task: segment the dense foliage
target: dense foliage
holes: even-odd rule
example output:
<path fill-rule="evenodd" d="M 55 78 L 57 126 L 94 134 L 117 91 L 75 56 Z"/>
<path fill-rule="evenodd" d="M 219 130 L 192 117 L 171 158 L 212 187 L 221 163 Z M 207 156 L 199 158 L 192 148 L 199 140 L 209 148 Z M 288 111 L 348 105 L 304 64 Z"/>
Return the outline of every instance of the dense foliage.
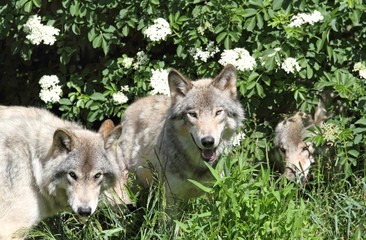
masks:
<path fill-rule="evenodd" d="M 108 216 L 107 223 L 99 223 L 103 218 L 93 219 L 84 227 L 69 222 L 74 220 L 66 217 L 65 225 L 54 227 L 68 236 L 88 236 L 93 233 L 100 237 L 112 235 L 133 238 L 185 238 L 196 239 L 201 236 L 211 239 L 267 239 L 360 238 L 366 232 L 365 199 L 366 85 L 366 6 L 362 0 L 311 1 L 265 0 L 234 1 L 210 0 L 165 1 L 153 0 L 104 0 L 100 1 L 84 0 L 21 0 L 13 1 L 8 0 L 0 2 L 0 104 L 45 106 L 65 118 L 80 121 L 89 127 L 97 128 L 102 120 L 108 118 L 119 120 L 125 109 L 134 99 L 149 94 L 164 93 L 158 89 L 165 83 L 157 84 L 170 68 L 176 68 L 191 79 L 213 76 L 231 59 L 238 69 L 238 90 L 246 112 L 245 137 L 240 146 L 220 164 L 226 176 L 216 175 L 216 183 L 212 189 L 207 189 L 211 194 L 190 203 L 186 211 L 178 220 L 170 219 L 163 211 L 162 207 L 152 208 L 153 200 L 147 204 L 139 230 L 128 230 L 134 227 L 138 214 L 132 213 L 116 215 L 107 208 L 100 212 Z M 298 192 L 297 186 L 277 178 L 269 171 L 256 166 L 259 161 L 268 161 L 275 125 L 286 115 L 299 110 L 313 113 L 320 99 L 325 102 L 329 116 L 326 127 L 316 129 L 311 139 L 320 150 L 312 170 L 311 188 Z M 33 27 L 29 21 L 34 15 L 38 16 L 38 27 L 51 35 L 42 41 L 31 33 Z M 154 29 L 162 36 L 153 36 L 150 27 L 160 23 L 162 17 L 169 25 L 164 33 Z M 56 79 L 44 75 L 55 75 L 57 80 L 47 84 L 44 79 Z"/>

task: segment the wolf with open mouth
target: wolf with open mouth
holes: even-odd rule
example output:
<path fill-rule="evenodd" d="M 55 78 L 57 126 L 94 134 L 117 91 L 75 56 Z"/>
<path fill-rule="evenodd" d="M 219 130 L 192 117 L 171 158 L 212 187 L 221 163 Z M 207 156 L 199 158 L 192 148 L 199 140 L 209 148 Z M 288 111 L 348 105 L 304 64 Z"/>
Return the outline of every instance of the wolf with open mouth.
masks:
<path fill-rule="evenodd" d="M 213 79 L 209 78 L 191 81 L 174 69 L 170 71 L 168 78 L 170 90 L 170 96 L 150 96 L 138 100 L 127 108 L 122 119 L 122 132 L 120 143 L 122 158 L 120 163 L 127 171 L 136 173 L 138 184 L 147 187 L 153 182 L 152 166 L 165 182 L 167 197 L 168 201 L 176 199 L 182 200 L 201 195 L 201 191 L 187 179 L 191 179 L 204 184 L 209 182 L 213 178 L 205 163 L 215 166 L 223 150 L 230 145 L 237 129 L 241 126 L 244 118 L 244 112 L 240 103 L 237 99 L 236 81 L 237 77 L 236 70 L 232 65 L 228 65 Z"/>

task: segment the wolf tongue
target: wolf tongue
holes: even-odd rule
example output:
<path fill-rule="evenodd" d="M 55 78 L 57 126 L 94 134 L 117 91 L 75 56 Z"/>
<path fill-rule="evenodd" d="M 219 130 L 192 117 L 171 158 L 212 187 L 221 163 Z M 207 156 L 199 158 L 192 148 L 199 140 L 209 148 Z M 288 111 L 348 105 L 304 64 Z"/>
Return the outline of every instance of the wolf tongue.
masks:
<path fill-rule="evenodd" d="M 202 157 L 207 161 L 211 161 L 215 159 L 216 158 L 216 154 L 214 150 L 215 149 L 203 149 L 202 152 Z"/>

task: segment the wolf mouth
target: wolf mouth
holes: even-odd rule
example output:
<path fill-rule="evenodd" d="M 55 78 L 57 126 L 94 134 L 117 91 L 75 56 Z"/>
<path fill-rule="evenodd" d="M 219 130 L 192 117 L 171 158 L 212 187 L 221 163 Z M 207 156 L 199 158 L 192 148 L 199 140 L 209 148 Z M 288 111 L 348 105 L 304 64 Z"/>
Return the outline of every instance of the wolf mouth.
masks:
<path fill-rule="evenodd" d="M 215 161 L 217 159 L 216 148 L 207 148 L 203 149 L 199 147 L 194 138 L 192 134 L 191 135 L 192 139 L 196 146 L 201 152 L 201 158 L 205 161 L 209 163 L 211 163 Z"/>

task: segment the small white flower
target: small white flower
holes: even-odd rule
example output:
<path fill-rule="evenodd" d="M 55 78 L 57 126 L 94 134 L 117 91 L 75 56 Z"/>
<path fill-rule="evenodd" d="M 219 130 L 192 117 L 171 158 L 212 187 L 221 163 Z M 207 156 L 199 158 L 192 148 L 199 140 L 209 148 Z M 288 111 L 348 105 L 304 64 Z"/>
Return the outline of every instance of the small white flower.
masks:
<path fill-rule="evenodd" d="M 244 132 L 240 132 L 238 133 L 233 137 L 232 144 L 234 146 L 239 146 L 241 142 L 245 137 L 245 133 Z"/>
<path fill-rule="evenodd" d="M 292 27 L 299 27 L 304 24 L 307 23 L 311 24 L 309 25 L 314 25 L 314 23 L 318 22 L 323 20 L 324 18 L 320 12 L 316 10 L 311 14 L 301 13 L 296 15 L 291 18 L 291 23 L 287 26 Z"/>
<path fill-rule="evenodd" d="M 363 69 L 359 71 L 359 76 L 362 78 L 366 79 L 366 69 Z"/>
<path fill-rule="evenodd" d="M 123 104 L 127 102 L 128 101 L 128 97 L 121 91 L 117 92 L 112 95 L 112 97 L 114 101 L 115 102 L 119 104 Z"/>
<path fill-rule="evenodd" d="M 155 95 L 157 94 L 170 95 L 170 91 L 168 81 L 168 76 L 169 72 L 168 71 L 163 69 L 158 69 L 160 70 L 152 70 L 152 76 L 150 80 L 150 84 L 153 89 L 151 92 L 151 94 Z"/>
<path fill-rule="evenodd" d="M 138 53 L 137 51 L 136 57 L 136 61 L 133 65 L 133 67 L 135 70 L 139 68 L 139 66 L 140 66 L 148 62 L 149 59 L 148 58 L 147 54 L 143 51 L 139 51 Z"/>
<path fill-rule="evenodd" d="M 328 144 L 329 145 L 333 145 L 339 137 L 342 131 L 339 126 L 333 123 L 324 123 L 322 127 L 323 129 L 323 135 L 326 140 L 327 140 Z"/>
<path fill-rule="evenodd" d="M 132 66 L 134 59 L 129 57 L 124 57 L 122 61 L 122 65 L 126 68 L 128 69 Z"/>
<path fill-rule="evenodd" d="M 353 71 L 356 72 L 358 71 L 359 76 L 362 78 L 366 79 L 366 68 L 361 62 L 357 62 L 354 66 Z"/>
<path fill-rule="evenodd" d="M 214 42 L 210 41 L 212 42 L 209 42 L 205 50 L 204 50 L 200 47 L 196 49 L 193 48 L 189 51 L 191 55 L 196 61 L 199 60 L 204 61 L 202 62 L 207 62 L 208 58 L 212 57 L 219 51 L 218 47 L 214 46 Z"/>
<path fill-rule="evenodd" d="M 290 57 L 286 59 L 285 60 L 282 64 L 281 67 L 286 73 L 295 73 L 296 70 L 298 73 L 301 69 L 300 65 L 299 64 L 295 58 L 292 58 Z"/>
<path fill-rule="evenodd" d="M 221 58 L 219 61 L 220 64 L 224 66 L 228 64 L 231 64 L 235 66 L 238 70 L 242 71 L 249 70 L 253 70 L 256 65 L 256 63 L 255 59 L 251 56 L 250 55 L 248 51 L 243 48 L 234 48 L 236 49 L 228 50 L 223 50 L 225 51 L 221 54 Z"/>
<path fill-rule="evenodd" d="M 354 66 L 353 71 L 359 71 L 365 69 L 366 69 L 366 68 L 361 62 L 357 62 Z"/>
<path fill-rule="evenodd" d="M 168 22 L 165 19 L 161 18 L 160 18 L 153 20 L 154 24 L 148 27 L 144 32 L 151 41 L 156 41 L 165 40 L 167 36 L 168 35 L 172 33 Z"/>
<path fill-rule="evenodd" d="M 125 85 L 121 87 L 121 91 L 124 92 L 129 92 L 129 86 L 127 85 Z"/>
<path fill-rule="evenodd" d="M 58 77 L 55 75 L 44 75 L 39 81 L 40 87 L 41 85 L 41 90 L 39 95 L 40 99 L 46 103 L 52 103 L 59 102 L 62 91 L 61 86 L 58 85 L 59 81 Z"/>
<path fill-rule="evenodd" d="M 27 37 L 25 38 L 29 39 L 32 44 L 39 45 L 43 40 L 44 44 L 50 45 L 52 45 L 56 42 L 56 38 L 55 36 L 59 35 L 60 30 L 51 26 L 44 25 L 41 23 L 41 19 L 42 18 L 37 15 L 32 15 L 28 20 L 24 26 L 24 31 L 28 33 Z"/>
<path fill-rule="evenodd" d="M 39 85 L 40 83 L 41 88 L 51 88 L 55 86 L 59 83 L 59 80 L 57 76 L 55 75 L 44 75 L 44 77 L 43 75 L 39 81 Z"/>

